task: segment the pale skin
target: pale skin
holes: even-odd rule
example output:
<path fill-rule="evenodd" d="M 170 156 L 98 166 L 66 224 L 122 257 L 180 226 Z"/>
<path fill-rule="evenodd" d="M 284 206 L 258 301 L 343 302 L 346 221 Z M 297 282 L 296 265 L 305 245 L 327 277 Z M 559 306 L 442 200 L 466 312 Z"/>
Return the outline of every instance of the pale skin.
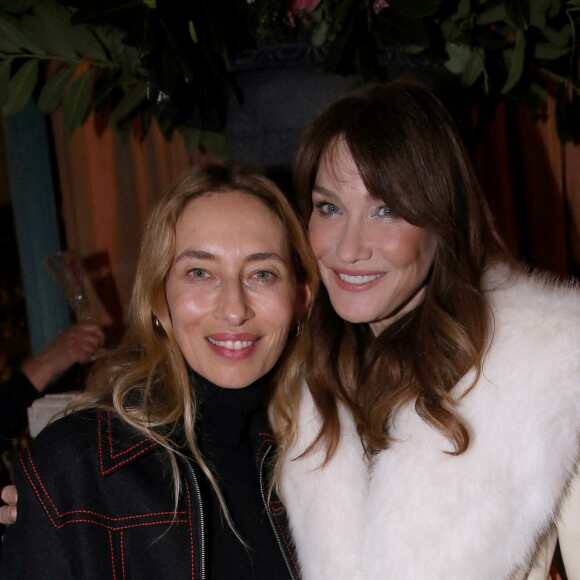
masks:
<path fill-rule="evenodd" d="M 310 300 L 309 290 L 296 285 L 285 227 L 277 216 L 257 197 L 238 191 L 205 195 L 191 200 L 175 224 L 176 242 L 175 257 L 167 279 L 166 296 L 176 339 L 186 360 L 194 370 L 212 382 L 226 388 L 242 388 L 254 382 L 274 367 L 286 344 L 289 330 L 301 316 Z"/>
<path fill-rule="evenodd" d="M 330 159 L 324 157 L 318 169 L 312 193 L 313 209 L 309 222 L 310 241 L 319 265 L 322 280 L 327 290 L 333 307 L 339 316 L 351 322 L 368 323 L 375 335 L 414 308 L 423 300 L 426 281 L 433 262 L 436 244 L 435 237 L 431 232 L 413 225 L 393 213 L 383 202 L 370 196 L 359 174 L 354 161 L 345 144 L 338 142 Z"/>

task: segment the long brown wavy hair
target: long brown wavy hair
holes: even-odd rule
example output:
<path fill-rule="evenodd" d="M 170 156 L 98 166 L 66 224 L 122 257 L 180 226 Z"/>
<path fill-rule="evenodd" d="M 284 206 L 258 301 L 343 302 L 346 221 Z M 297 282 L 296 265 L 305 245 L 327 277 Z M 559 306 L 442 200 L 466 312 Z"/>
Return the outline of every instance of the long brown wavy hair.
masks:
<path fill-rule="evenodd" d="M 162 445 L 169 453 L 173 468 L 176 503 L 180 492 L 180 478 L 176 456 L 183 452 L 183 438 L 194 458 L 206 474 L 217 493 L 228 522 L 232 525 L 222 496 L 212 473 L 201 454 L 196 441 L 195 426 L 197 408 L 195 387 L 174 334 L 165 293 L 165 283 L 175 256 L 175 225 L 180 215 L 192 200 L 210 193 L 214 195 L 238 191 L 254 196 L 267 206 L 283 224 L 287 235 L 297 289 L 309 286 L 313 296 L 318 286 L 317 265 L 309 245 L 306 233 L 291 205 L 274 183 L 253 169 L 239 164 L 199 166 L 183 174 L 168 190 L 149 220 L 144 233 L 129 312 L 127 330 L 120 347 L 102 360 L 96 371 L 95 382 L 105 386 L 109 393 L 102 401 L 102 406 L 110 401 L 114 409 L 124 421 Z M 272 405 L 276 424 L 283 433 L 288 409 L 296 408 L 303 366 L 310 349 L 309 313 L 310 307 L 306 293 L 299 293 L 298 303 L 302 300 L 300 332 L 291 332 L 285 349 L 276 366 L 273 382 Z"/>
<path fill-rule="evenodd" d="M 322 427 L 310 450 L 319 444 L 325 445 L 327 462 L 336 449 L 340 432 L 337 404 L 338 400 L 350 407 L 357 421 L 358 431 L 369 451 L 385 449 L 393 442 L 389 435 L 389 425 L 398 409 L 413 401 L 417 414 L 451 441 L 455 453 L 463 453 L 469 445 L 469 432 L 452 409 L 457 403 L 449 392 L 470 369 L 475 368 L 477 380 L 493 326 L 490 312 L 482 292 L 481 276 L 490 259 L 510 259 L 493 225 L 490 212 L 476 180 L 469 158 L 450 115 L 431 91 L 413 82 L 403 80 L 380 85 L 372 85 L 342 97 L 329 106 L 311 125 L 301 139 L 294 168 L 295 189 L 302 217 L 307 221 L 312 211 L 311 194 L 320 162 L 326 159 L 331 167 L 338 146 L 347 146 L 370 196 L 382 201 L 404 220 L 435 234 L 436 250 L 423 301 L 419 306 L 386 328 L 375 338 L 367 324 L 354 324 L 340 319 L 333 310 L 326 291 L 322 289 L 314 309 L 312 324 L 314 349 L 307 373 L 307 382 L 322 419 Z"/>

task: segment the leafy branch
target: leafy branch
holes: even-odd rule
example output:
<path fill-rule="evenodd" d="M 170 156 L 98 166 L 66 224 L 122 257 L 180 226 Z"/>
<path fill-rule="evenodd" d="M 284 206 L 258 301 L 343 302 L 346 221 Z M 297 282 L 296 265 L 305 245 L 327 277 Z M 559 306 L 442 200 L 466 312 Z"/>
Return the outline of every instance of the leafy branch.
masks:
<path fill-rule="evenodd" d="M 265 45 L 308 42 L 325 55 L 325 68 L 332 73 L 357 75 L 362 82 L 385 78 L 387 68 L 381 60 L 382 51 L 392 50 L 426 59 L 435 67 L 446 70 L 482 100 L 523 99 L 537 112 L 549 93 L 557 97 L 557 125 L 562 142 L 580 137 L 580 85 L 578 75 L 578 41 L 576 30 L 580 22 L 580 0 L 287 0 L 136 0 L 3 0 L 0 10 L 0 104 L 5 114 L 14 114 L 33 96 L 43 112 L 49 113 L 62 106 L 65 127 L 69 132 L 84 122 L 93 110 L 107 120 L 110 126 L 125 132 L 137 122 L 145 132 L 154 117 L 168 140 L 177 129 L 191 149 L 202 143 L 215 148 L 216 136 L 223 130 L 228 99 L 237 94 L 233 64 L 241 53 Z"/>

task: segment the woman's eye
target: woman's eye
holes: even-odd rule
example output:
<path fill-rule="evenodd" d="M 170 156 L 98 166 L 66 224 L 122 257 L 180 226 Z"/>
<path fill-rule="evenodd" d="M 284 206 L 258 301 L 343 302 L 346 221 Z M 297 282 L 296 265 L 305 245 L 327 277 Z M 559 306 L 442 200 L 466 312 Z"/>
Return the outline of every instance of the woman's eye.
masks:
<path fill-rule="evenodd" d="M 200 268 L 194 268 L 188 271 L 189 276 L 195 279 L 203 279 L 209 277 L 209 273 L 204 270 Z"/>
<path fill-rule="evenodd" d="M 376 208 L 374 212 L 374 215 L 378 217 L 393 217 L 393 213 L 391 209 L 389 207 L 385 206 L 381 206 L 381 207 Z"/>
<path fill-rule="evenodd" d="M 265 270 L 260 270 L 254 274 L 254 277 L 261 281 L 268 281 L 274 278 L 276 276 L 273 272 Z"/>
<path fill-rule="evenodd" d="M 315 209 L 320 213 L 324 215 L 334 215 L 340 213 L 340 208 L 336 205 L 332 203 L 324 202 L 319 202 L 315 204 Z"/>

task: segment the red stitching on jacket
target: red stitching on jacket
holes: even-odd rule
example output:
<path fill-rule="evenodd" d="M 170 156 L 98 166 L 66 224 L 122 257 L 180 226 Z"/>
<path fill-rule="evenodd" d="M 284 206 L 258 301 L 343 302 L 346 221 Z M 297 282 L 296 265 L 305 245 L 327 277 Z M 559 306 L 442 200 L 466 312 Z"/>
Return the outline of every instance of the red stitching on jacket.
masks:
<path fill-rule="evenodd" d="M 39 493 L 25 465 L 21 454 L 19 458 L 24 472 L 26 476 L 38 499 L 45 510 L 49 518 L 54 526 L 58 527 Z"/>
<path fill-rule="evenodd" d="M 184 523 L 188 523 L 188 519 L 172 520 L 174 519 L 161 520 L 153 522 L 145 522 L 127 525 L 113 526 L 90 519 L 80 519 L 68 520 L 60 524 L 54 524 L 57 529 L 65 527 L 67 525 L 75 523 L 91 523 L 102 527 L 109 530 L 119 531 L 139 527 L 153 526 L 163 524 Z"/>
<path fill-rule="evenodd" d="M 121 529 L 131 527 L 147 525 L 154 525 L 157 523 L 168 523 L 168 521 L 173 521 L 173 511 L 156 512 L 138 515 L 133 515 L 116 518 L 89 510 L 73 510 L 61 513 L 56 506 L 46 489 L 32 459 L 29 448 L 27 450 L 29 460 L 38 481 L 45 495 L 50 502 L 56 514 L 61 518 L 73 514 L 88 514 L 111 521 L 121 521 L 126 520 L 147 518 L 161 515 L 166 516 L 172 516 L 171 520 L 167 520 L 152 522 L 143 522 L 132 526 L 128 525 L 122 528 L 116 527 L 111 527 L 111 529 Z M 29 476 L 21 457 L 21 463 L 26 474 L 35 492 L 53 523 L 56 527 L 61 527 L 66 524 L 78 521 L 90 522 L 93 520 L 71 520 L 60 525 L 55 523 L 35 488 L 34 484 Z M 185 515 L 185 511 L 180 511 L 175 515 Z M 188 520 L 176 520 L 178 523 L 183 523 Z M 94 523 L 108 527 L 95 521 Z"/>
<path fill-rule="evenodd" d="M 73 514 L 88 514 L 93 515 L 112 521 L 117 521 L 126 520 L 149 517 L 158 516 L 173 516 L 174 512 L 172 511 L 159 512 L 155 512 L 139 515 L 134 515 L 119 517 L 113 517 L 89 510 L 72 510 L 70 511 L 61 513 L 57 512 L 60 517 L 62 517 Z M 176 516 L 177 515 L 185 516 L 185 511 L 176 512 Z"/>
<path fill-rule="evenodd" d="M 141 447 L 138 451 L 129 457 L 122 461 L 117 463 L 105 471 L 103 464 L 102 449 L 103 447 L 101 435 L 101 413 L 97 411 L 97 415 L 98 429 L 97 427 L 99 446 L 99 459 L 102 476 L 110 472 L 148 450 L 149 449 L 157 445 L 157 443 L 149 438 L 145 438 L 133 446 L 115 455 L 112 453 L 112 439 L 110 429 L 111 425 L 110 420 L 110 412 L 109 415 L 109 423 L 108 421 L 109 435 L 110 455 L 112 459 L 114 459 L 131 451 L 139 447 Z M 152 441 L 152 443 L 146 447 L 142 447 L 144 443 L 148 441 Z"/>
<path fill-rule="evenodd" d="M 284 541 L 285 546 L 295 568 L 297 574 L 299 579 L 301 577 L 300 572 L 294 559 L 292 551 L 290 548 L 283 530 L 277 517 L 275 513 L 273 513 L 277 525 L 281 535 Z"/>
<path fill-rule="evenodd" d="M 142 445 L 147 441 L 154 441 L 149 437 L 145 437 L 134 445 L 116 454 L 113 453 L 112 439 L 111 432 L 111 425 L 110 410 L 107 410 L 109 439 L 110 454 L 111 458 L 115 458 L 129 452 L 138 447 Z M 99 413 L 99 419 L 100 417 L 100 411 Z"/>
<path fill-rule="evenodd" d="M 61 516 L 60 515 L 56 507 L 47 491 L 37 471 L 33 460 L 30 453 L 30 449 L 28 447 L 27 452 L 29 460 L 37 479 L 43 491 L 47 498 L 50 502 L 54 509 L 57 515 Z"/>
<path fill-rule="evenodd" d="M 116 576 L 115 567 L 114 557 L 113 540 L 111 530 L 108 531 L 110 546 L 111 557 L 111 561 L 113 576 L 113 580 L 116 580 Z"/>
<path fill-rule="evenodd" d="M 123 534 L 121 531 L 120 536 L 120 542 L 121 556 L 122 574 L 123 580 L 124 580 L 126 576 L 125 571 L 124 549 L 123 540 Z"/>
<path fill-rule="evenodd" d="M 275 441 L 271 438 L 269 439 L 265 439 L 261 444 L 256 455 L 256 463 L 258 463 L 261 451 L 263 447 L 266 443 L 271 443 L 275 444 Z"/>
<path fill-rule="evenodd" d="M 186 488 L 187 492 L 188 504 L 188 516 L 190 532 L 190 539 L 191 561 L 191 569 L 192 579 L 196 578 L 195 577 L 194 564 L 194 550 L 193 531 L 193 527 L 191 519 L 191 498 L 188 481 L 184 478 Z"/>

